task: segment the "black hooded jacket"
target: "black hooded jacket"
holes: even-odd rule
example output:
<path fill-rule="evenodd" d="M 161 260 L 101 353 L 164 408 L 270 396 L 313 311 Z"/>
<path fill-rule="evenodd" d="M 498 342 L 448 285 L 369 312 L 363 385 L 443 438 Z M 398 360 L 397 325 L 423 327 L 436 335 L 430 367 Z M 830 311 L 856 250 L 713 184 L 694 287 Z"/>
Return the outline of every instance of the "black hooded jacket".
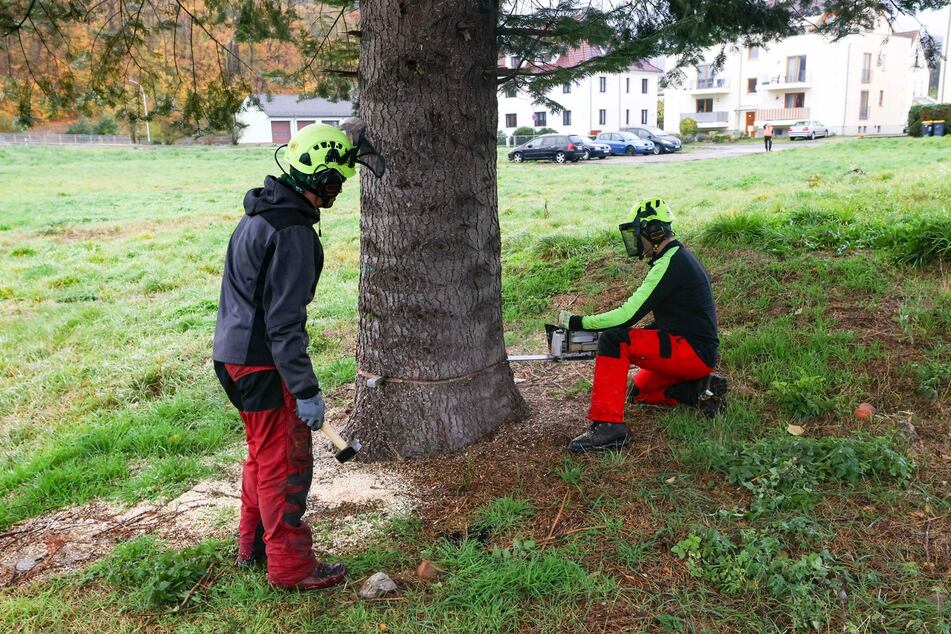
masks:
<path fill-rule="evenodd" d="M 213 359 L 220 362 L 242 365 L 275 366 L 295 398 L 310 398 L 320 390 L 307 350 L 309 340 L 306 331 L 306 306 L 312 301 L 323 264 L 323 250 L 313 226 L 318 220 L 318 213 L 306 199 L 273 177 L 268 175 L 263 186 L 248 191 L 244 200 L 245 215 L 240 221 L 229 242 L 224 270 L 214 342 Z"/>

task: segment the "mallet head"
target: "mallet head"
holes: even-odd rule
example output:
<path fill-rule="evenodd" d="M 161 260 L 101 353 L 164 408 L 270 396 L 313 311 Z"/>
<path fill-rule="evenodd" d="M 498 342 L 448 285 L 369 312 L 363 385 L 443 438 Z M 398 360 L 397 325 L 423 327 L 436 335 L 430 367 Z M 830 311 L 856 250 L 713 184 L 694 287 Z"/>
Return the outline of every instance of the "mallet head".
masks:
<path fill-rule="evenodd" d="M 362 444 L 357 440 L 353 440 L 348 445 L 348 446 L 338 452 L 335 457 L 341 463 L 345 463 L 355 456 L 362 448 Z"/>

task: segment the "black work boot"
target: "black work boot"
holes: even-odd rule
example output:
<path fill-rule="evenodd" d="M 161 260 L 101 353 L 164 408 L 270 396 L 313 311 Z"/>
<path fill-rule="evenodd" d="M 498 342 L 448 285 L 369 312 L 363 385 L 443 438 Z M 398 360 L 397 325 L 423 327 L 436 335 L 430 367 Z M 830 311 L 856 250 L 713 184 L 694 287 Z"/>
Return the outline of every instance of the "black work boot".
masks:
<path fill-rule="evenodd" d="M 588 430 L 571 441 L 568 446 L 569 453 L 583 453 L 619 449 L 625 445 L 629 437 L 626 425 L 617 423 L 591 422 Z"/>
<path fill-rule="evenodd" d="M 682 382 L 670 387 L 665 391 L 665 395 L 685 405 L 697 408 L 705 417 L 711 418 L 727 409 L 725 396 L 729 386 L 725 378 L 713 373 L 699 380 Z"/>

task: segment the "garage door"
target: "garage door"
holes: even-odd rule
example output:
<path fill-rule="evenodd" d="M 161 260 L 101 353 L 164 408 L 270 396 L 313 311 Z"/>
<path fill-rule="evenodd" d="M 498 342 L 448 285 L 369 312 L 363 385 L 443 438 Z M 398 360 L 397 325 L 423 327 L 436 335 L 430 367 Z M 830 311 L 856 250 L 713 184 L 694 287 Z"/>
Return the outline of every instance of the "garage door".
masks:
<path fill-rule="evenodd" d="M 291 125 L 290 121 L 271 121 L 272 142 L 280 144 L 286 143 L 290 140 L 291 134 Z"/>
<path fill-rule="evenodd" d="M 298 131 L 304 127 L 311 124 L 315 123 L 315 121 L 313 120 L 298 120 L 297 123 L 297 129 Z"/>

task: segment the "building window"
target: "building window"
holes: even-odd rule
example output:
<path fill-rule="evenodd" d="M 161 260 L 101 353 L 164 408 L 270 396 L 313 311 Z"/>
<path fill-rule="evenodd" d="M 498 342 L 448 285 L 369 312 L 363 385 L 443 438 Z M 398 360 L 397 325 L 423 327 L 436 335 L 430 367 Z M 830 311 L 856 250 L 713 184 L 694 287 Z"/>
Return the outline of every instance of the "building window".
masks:
<path fill-rule="evenodd" d="M 872 70 L 871 66 L 872 60 L 872 53 L 863 53 L 862 79 L 862 83 L 870 83 L 871 81 Z"/>
<path fill-rule="evenodd" d="M 322 124 L 326 125 L 330 125 L 334 127 L 339 127 L 339 120 L 322 120 L 321 123 Z"/>
<path fill-rule="evenodd" d="M 648 94 L 648 79 L 644 77 L 641 81 L 641 90 L 642 94 Z"/>
<path fill-rule="evenodd" d="M 571 85 L 566 83 L 562 86 L 563 90 L 563 94 L 570 94 L 571 92 Z"/>
<path fill-rule="evenodd" d="M 648 122 L 648 110 L 642 108 L 641 113 L 641 124 L 646 125 Z"/>
<path fill-rule="evenodd" d="M 625 113 L 625 125 L 629 125 L 630 123 L 630 110 L 626 108 Z"/>
<path fill-rule="evenodd" d="M 626 78 L 626 93 L 629 93 L 630 91 L 630 78 Z"/>
<path fill-rule="evenodd" d="M 606 92 L 607 86 L 607 78 L 603 76 L 599 78 L 599 92 L 603 92 L 602 93 Z"/>
<path fill-rule="evenodd" d="M 757 92 L 758 82 L 758 78 L 747 78 L 747 94 L 754 94 Z"/>
<path fill-rule="evenodd" d="M 504 89 L 504 93 L 505 97 L 510 98 L 514 98 L 517 94 L 517 88 L 513 85 L 509 85 Z"/>
<path fill-rule="evenodd" d="M 795 93 L 785 93 L 785 108 L 801 108 L 805 107 L 804 101 L 805 101 L 805 92 L 799 92 Z"/>
<path fill-rule="evenodd" d="M 708 65 L 710 64 L 697 67 L 697 81 L 696 88 L 701 89 L 710 88 L 714 86 L 713 69 L 712 65 Z"/>
<path fill-rule="evenodd" d="M 860 95 L 859 118 L 861 120 L 867 120 L 869 117 L 869 91 L 861 91 Z"/>
<path fill-rule="evenodd" d="M 787 83 L 802 82 L 806 82 L 806 57 L 805 55 L 787 57 L 786 80 Z"/>
<path fill-rule="evenodd" d="M 699 113 L 712 112 L 713 110 L 713 98 L 706 98 L 702 99 L 696 99 L 696 108 L 695 112 Z"/>
<path fill-rule="evenodd" d="M 748 60 L 754 60 L 758 59 L 760 50 L 759 46 L 753 46 L 748 49 Z"/>
<path fill-rule="evenodd" d="M 563 116 L 562 118 L 564 127 L 565 126 L 570 126 L 571 124 L 571 112 L 570 110 L 566 110 L 562 112 Z"/>
<path fill-rule="evenodd" d="M 517 127 L 517 115 L 514 113 L 510 113 L 505 115 L 505 123 L 507 128 L 513 128 Z"/>
<path fill-rule="evenodd" d="M 606 123 L 607 116 L 606 109 L 601 109 L 600 108 L 598 117 L 599 125 L 605 125 Z"/>
<path fill-rule="evenodd" d="M 508 59 L 509 63 L 508 68 L 513 69 L 517 68 L 518 62 L 518 57 L 515 55 L 511 55 Z"/>
<path fill-rule="evenodd" d="M 879 107 L 883 107 L 884 91 L 880 89 L 878 103 Z"/>
<path fill-rule="evenodd" d="M 535 112 L 533 116 L 534 125 L 537 127 L 543 127 L 547 125 L 547 113 L 543 111 L 539 112 Z"/>

